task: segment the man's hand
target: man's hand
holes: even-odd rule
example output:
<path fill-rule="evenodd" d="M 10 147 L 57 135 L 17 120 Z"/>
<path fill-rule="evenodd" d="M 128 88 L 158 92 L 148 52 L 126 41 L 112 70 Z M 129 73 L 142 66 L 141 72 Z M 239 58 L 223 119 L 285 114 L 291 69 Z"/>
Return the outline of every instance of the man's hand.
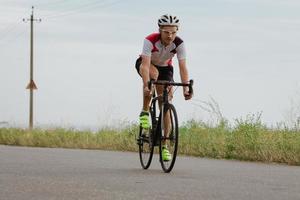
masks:
<path fill-rule="evenodd" d="M 183 94 L 185 98 L 185 100 L 190 100 L 192 98 L 193 94 L 191 93 L 190 92 L 187 86 L 187 88 L 186 88 L 185 86 L 183 93 Z"/>
<path fill-rule="evenodd" d="M 152 95 L 151 90 L 149 90 L 148 86 L 145 86 L 143 90 L 144 94 L 144 96 L 149 97 L 151 97 L 151 93 Z"/>

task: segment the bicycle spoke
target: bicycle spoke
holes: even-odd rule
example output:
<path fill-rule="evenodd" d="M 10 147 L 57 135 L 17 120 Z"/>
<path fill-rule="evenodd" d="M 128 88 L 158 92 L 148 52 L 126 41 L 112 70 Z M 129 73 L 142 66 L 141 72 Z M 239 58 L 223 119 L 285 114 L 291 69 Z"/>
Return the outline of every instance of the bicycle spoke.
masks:
<path fill-rule="evenodd" d="M 161 137 L 160 150 L 160 159 L 161 165 L 163 169 L 167 173 L 171 171 L 174 165 L 176 158 L 177 154 L 178 138 L 178 121 L 176 111 L 173 105 L 169 104 L 167 109 L 164 112 L 166 122 L 161 122 L 164 123 L 168 123 L 169 125 L 167 126 L 168 128 L 165 127 L 166 130 L 168 130 L 168 133 Z M 166 149 L 167 149 L 171 157 L 162 154 L 165 154 Z M 160 126 L 164 128 L 163 124 Z"/>

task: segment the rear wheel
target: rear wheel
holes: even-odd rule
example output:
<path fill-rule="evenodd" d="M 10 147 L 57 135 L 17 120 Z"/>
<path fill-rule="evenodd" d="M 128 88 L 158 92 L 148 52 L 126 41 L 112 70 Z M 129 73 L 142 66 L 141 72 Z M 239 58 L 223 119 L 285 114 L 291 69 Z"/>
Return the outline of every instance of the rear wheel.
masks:
<path fill-rule="evenodd" d="M 160 160 L 162 168 L 164 172 L 169 173 L 172 169 L 175 163 L 176 158 L 177 154 L 178 140 L 178 121 L 177 114 L 175 108 L 172 104 L 168 104 L 164 109 L 163 114 L 163 120 L 161 120 L 161 126 L 162 134 L 160 142 Z M 167 148 L 171 156 L 170 160 L 164 160 L 163 152 L 163 148 Z"/>

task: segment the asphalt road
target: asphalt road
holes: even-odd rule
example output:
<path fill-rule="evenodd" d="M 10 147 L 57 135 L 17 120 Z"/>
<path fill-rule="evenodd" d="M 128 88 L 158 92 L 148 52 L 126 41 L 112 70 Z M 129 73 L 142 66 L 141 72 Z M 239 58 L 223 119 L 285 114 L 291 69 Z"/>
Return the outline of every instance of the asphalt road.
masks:
<path fill-rule="evenodd" d="M 27 200 L 60 199 L 69 200 L 80 199 L 84 200 L 91 199 L 111 200 L 124 199 L 130 199 L 147 200 L 160 199 L 225 200 L 300 200 L 300 167 L 275 164 L 269 164 L 209 159 L 186 157 L 179 157 L 171 174 L 164 174 L 161 168 L 156 155 L 148 171 L 141 169 L 137 153 L 100 151 L 96 150 L 80 150 L 0 146 L 0 200 Z"/>

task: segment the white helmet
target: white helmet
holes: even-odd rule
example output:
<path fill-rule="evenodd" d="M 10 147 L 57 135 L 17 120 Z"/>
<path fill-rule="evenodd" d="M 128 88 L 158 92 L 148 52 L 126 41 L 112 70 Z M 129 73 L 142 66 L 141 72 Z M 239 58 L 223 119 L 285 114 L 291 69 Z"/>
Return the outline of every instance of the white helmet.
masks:
<path fill-rule="evenodd" d="M 178 20 L 176 16 L 173 16 L 168 14 L 164 14 L 166 15 L 162 15 L 160 18 L 159 20 L 158 18 L 158 25 L 161 26 L 169 25 L 170 26 L 175 26 L 179 27 L 179 18 Z"/>

